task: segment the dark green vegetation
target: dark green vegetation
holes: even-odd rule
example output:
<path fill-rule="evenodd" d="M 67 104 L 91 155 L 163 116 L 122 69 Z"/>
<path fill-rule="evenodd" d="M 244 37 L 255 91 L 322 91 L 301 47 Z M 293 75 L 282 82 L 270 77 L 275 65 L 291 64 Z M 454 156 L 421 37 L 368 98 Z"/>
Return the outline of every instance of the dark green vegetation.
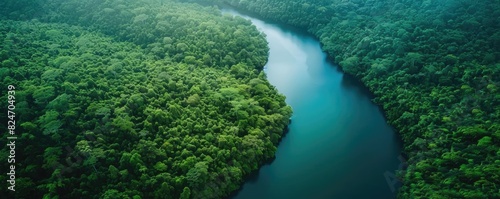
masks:
<path fill-rule="evenodd" d="M 500 121 L 500 0 L 475 1 L 455 0 L 441 1 L 419 1 L 397 0 L 386 1 L 336 0 L 259 0 L 251 1 L 229 0 L 224 2 L 239 8 L 254 12 L 266 18 L 304 28 L 321 39 L 324 50 L 329 53 L 345 72 L 359 78 L 376 96 L 374 101 L 382 106 L 390 123 L 400 132 L 409 158 L 407 170 L 399 173 L 404 185 L 399 192 L 399 198 L 500 198 Z"/>
<path fill-rule="evenodd" d="M 16 191 L 14 196 L 3 186 L 1 196 L 21 198 L 221 198 L 239 187 L 243 177 L 258 168 L 259 164 L 273 156 L 278 142 L 291 114 L 291 108 L 285 104 L 284 99 L 267 81 L 261 69 L 267 58 L 267 46 L 264 37 L 247 21 L 229 16 L 222 16 L 217 8 L 167 1 L 155 1 L 46 0 L 42 1 L 1 1 L 0 30 L 0 80 L 4 90 L 9 83 L 16 86 L 17 155 L 16 160 Z M 2 171 L 7 167 L 8 148 L 1 147 Z M 5 113 L 6 92 L 1 92 L 2 112 Z M 6 186 L 7 175 L 2 174 L 0 180 Z M 7 119 L 5 114 L 1 114 L 2 126 Z M 7 139 L 4 132 L 2 142 Z"/>

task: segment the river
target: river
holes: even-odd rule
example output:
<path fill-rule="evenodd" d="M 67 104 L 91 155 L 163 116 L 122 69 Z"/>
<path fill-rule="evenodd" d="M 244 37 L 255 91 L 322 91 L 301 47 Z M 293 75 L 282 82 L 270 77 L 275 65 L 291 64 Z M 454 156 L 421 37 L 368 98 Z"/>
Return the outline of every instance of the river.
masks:
<path fill-rule="evenodd" d="M 262 166 L 256 174 L 248 178 L 242 188 L 230 197 L 234 199 L 361 199 L 395 198 L 396 193 L 386 178 L 388 173 L 392 174 L 401 163 L 398 157 L 401 152 L 401 144 L 393 129 L 387 124 L 380 109 L 370 101 L 370 95 L 362 86 L 350 80 L 334 65 L 327 60 L 327 56 L 321 49 L 319 41 L 311 36 L 281 25 L 269 23 L 256 18 L 247 16 L 230 9 L 223 9 L 223 12 L 244 17 L 251 20 L 258 29 L 266 34 L 270 49 L 269 59 L 264 69 L 270 83 L 276 87 L 278 91 L 286 96 L 286 101 L 293 109 L 292 122 L 289 126 L 289 131 L 279 144 L 275 159 L 272 163 Z"/>

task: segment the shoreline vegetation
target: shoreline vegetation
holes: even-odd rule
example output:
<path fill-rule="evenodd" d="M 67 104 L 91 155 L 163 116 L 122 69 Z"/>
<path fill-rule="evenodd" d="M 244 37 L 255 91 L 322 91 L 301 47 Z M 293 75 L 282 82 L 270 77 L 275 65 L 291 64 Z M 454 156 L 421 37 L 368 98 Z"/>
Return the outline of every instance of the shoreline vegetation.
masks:
<path fill-rule="evenodd" d="M 375 96 L 374 102 L 382 107 L 390 124 L 396 128 L 402 138 L 405 151 L 408 157 L 406 170 L 398 172 L 397 177 L 401 179 L 403 186 L 399 189 L 398 198 L 499 198 L 500 170 L 500 146 L 500 91 L 500 2 L 496 0 L 473 2 L 460 0 L 438 1 L 417 1 L 395 0 L 388 1 L 298 0 L 285 1 L 277 0 L 258 0 L 254 1 L 236 0 L 218 0 L 217 3 L 225 3 L 239 9 L 257 14 L 262 18 L 305 29 L 321 40 L 323 50 L 342 68 L 344 72 L 361 80 Z"/>
<path fill-rule="evenodd" d="M 246 20 L 222 15 L 216 6 L 202 6 L 174 0 L 151 1 L 95 0 L 5 0 L 0 2 L 0 79 L 3 85 L 16 85 L 16 135 L 16 193 L 3 188 L 2 195 L 20 198 L 184 198 L 222 198 L 241 187 L 243 179 L 272 157 L 291 115 L 291 109 L 277 91 L 266 79 L 262 69 L 267 59 L 268 48 L 264 37 Z M 401 135 L 408 158 L 407 169 L 397 174 L 403 183 L 398 198 L 499 198 L 500 170 L 500 105 L 500 0 L 474 2 L 463 0 L 431 1 L 391 0 L 387 1 L 335 0 L 214 0 L 197 0 L 207 5 L 226 3 L 240 9 L 255 13 L 264 18 L 303 29 L 319 38 L 323 49 L 347 73 L 362 81 L 375 96 L 374 102 L 382 107 L 388 121 Z M 10 155 L 7 147 L 0 150 L 4 160 Z M 0 99 L 7 103 L 7 92 L 1 92 Z M 0 175 L 0 181 L 7 182 L 8 175 Z M 7 161 L 1 161 L 0 167 L 8 168 Z M 0 121 L 7 121 L 7 115 L 0 115 Z"/>
<path fill-rule="evenodd" d="M 14 198 L 183 198 L 223 198 L 242 185 L 243 178 L 273 157 L 279 140 L 284 135 L 292 113 L 291 107 L 286 105 L 285 98 L 267 81 L 262 68 L 267 60 L 268 48 L 264 37 L 250 22 L 237 17 L 223 16 L 217 8 L 177 2 L 172 0 L 156 1 L 45 0 L 39 1 L 6 1 L 0 2 L 0 79 L 3 85 L 16 85 L 16 102 L 17 140 L 15 193 L 3 188 L 2 195 Z M 8 148 L 0 149 L 1 157 L 7 160 Z M 7 103 L 6 92 L 2 92 L 0 99 Z M 1 174 L 0 181 L 5 182 L 9 176 Z M 2 161 L 1 168 L 8 168 L 7 161 Z M 0 115 L 0 121 L 7 121 L 6 115 Z M 1 139 L 8 140 L 4 133 Z"/>

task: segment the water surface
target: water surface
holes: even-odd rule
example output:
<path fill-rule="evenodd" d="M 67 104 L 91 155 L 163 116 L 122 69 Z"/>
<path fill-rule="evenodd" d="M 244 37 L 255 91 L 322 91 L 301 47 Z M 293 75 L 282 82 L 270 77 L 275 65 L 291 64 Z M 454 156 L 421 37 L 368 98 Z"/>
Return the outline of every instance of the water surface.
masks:
<path fill-rule="evenodd" d="M 234 194 L 233 199 L 321 199 L 344 198 L 348 199 L 367 198 L 395 198 L 395 193 L 391 189 L 384 176 L 384 172 L 394 172 L 400 163 L 398 157 L 401 151 L 399 140 L 391 128 L 386 122 L 380 110 L 370 101 L 370 97 L 360 85 L 354 84 L 327 60 L 326 54 L 322 52 L 318 41 L 309 35 L 275 24 L 270 24 L 258 19 L 245 16 L 233 10 L 224 9 L 223 12 L 241 16 L 251 20 L 258 29 L 266 34 L 270 49 L 269 61 L 264 69 L 270 82 L 286 97 L 286 101 L 294 110 L 288 133 L 281 142 L 276 153 L 276 158 L 271 164 L 263 166 L 256 176 L 247 180 L 242 189 Z"/>

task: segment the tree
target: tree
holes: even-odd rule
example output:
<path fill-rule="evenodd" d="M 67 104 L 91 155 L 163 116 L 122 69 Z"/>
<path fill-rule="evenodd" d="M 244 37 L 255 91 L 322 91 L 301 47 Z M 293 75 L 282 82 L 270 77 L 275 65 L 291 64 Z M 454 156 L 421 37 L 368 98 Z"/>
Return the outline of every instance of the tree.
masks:
<path fill-rule="evenodd" d="M 160 162 L 157 162 L 154 167 L 156 170 L 161 171 L 166 171 L 168 167 L 164 163 Z"/>
<path fill-rule="evenodd" d="M 479 140 L 477 144 L 477 146 L 486 147 L 490 146 L 492 142 L 492 138 L 488 136 L 485 136 Z"/>
<path fill-rule="evenodd" d="M 138 111 L 140 108 L 141 110 L 144 105 L 144 98 L 139 94 L 134 94 L 129 97 L 127 101 L 127 105 L 130 109 Z"/>
<path fill-rule="evenodd" d="M 191 192 L 189 188 L 190 187 L 184 187 L 184 188 L 180 196 L 180 199 L 189 199 L 191 194 Z"/>
<path fill-rule="evenodd" d="M 196 57 L 192 56 L 187 56 L 185 57 L 184 58 L 184 62 L 188 64 L 196 64 Z"/>
<path fill-rule="evenodd" d="M 64 93 L 58 96 L 48 104 L 46 108 L 55 110 L 59 112 L 65 112 L 69 107 L 70 95 Z"/>
<path fill-rule="evenodd" d="M 203 60 L 203 64 L 205 64 L 207 66 L 211 66 L 212 64 L 212 57 L 208 54 L 204 54 L 202 60 Z"/>
<path fill-rule="evenodd" d="M 118 179 L 118 178 L 120 174 L 119 175 L 119 171 L 114 165 L 110 165 L 108 168 L 109 176 L 112 179 Z"/>
<path fill-rule="evenodd" d="M 186 175 L 187 180 L 190 187 L 195 188 L 200 188 L 208 179 L 208 166 L 206 162 L 202 161 L 196 163 L 193 168 L 189 169 L 189 170 Z"/>
<path fill-rule="evenodd" d="M 43 155 L 44 159 L 44 164 L 42 167 L 46 169 L 53 169 L 58 167 L 61 163 L 59 163 L 60 157 L 62 154 L 62 149 L 59 147 L 48 147 L 50 148 L 46 148 Z"/>
<path fill-rule="evenodd" d="M 45 86 L 35 90 L 35 92 L 33 94 L 33 98 L 34 98 L 36 103 L 40 105 L 47 103 L 52 99 L 55 94 L 55 90 L 54 87 L 50 86 Z"/>
<path fill-rule="evenodd" d="M 270 124 L 274 128 L 267 128 L 260 116 L 270 115 L 286 105 L 276 90 L 271 89 L 261 70 L 267 59 L 268 47 L 263 35 L 247 20 L 222 15 L 214 8 L 205 8 L 200 5 L 169 1 L 154 1 L 123 4 L 117 1 L 98 1 L 94 2 L 69 0 L 64 4 L 43 4 L 44 10 L 52 10 L 50 16 L 42 12 L 38 17 L 55 23 L 20 19 L 18 14 L 30 12 L 12 12 L 9 1 L 4 9 L 12 20 L 2 20 L 1 38 L 5 38 L 0 53 L 0 62 L 8 68 L 0 68 L 0 76 L 6 85 L 16 85 L 16 114 L 19 113 L 20 129 L 29 132 L 21 137 L 28 142 L 22 156 L 16 157 L 16 161 L 23 162 L 25 168 L 15 172 L 27 180 L 20 180 L 19 183 L 30 182 L 15 194 L 15 198 L 57 197 L 66 198 L 200 198 L 222 198 L 237 188 L 242 177 L 250 173 L 249 169 L 235 171 L 235 176 L 227 176 L 229 166 L 256 169 L 257 162 L 247 160 L 248 154 L 257 154 L 249 143 L 242 144 L 241 137 L 260 124 L 261 131 L 252 131 L 258 143 L 269 143 L 271 136 L 284 128 L 284 123 Z M 272 106 L 260 107 L 256 93 L 266 97 L 276 110 L 267 110 Z M 274 154 L 275 149 L 266 145 L 264 154 Z M 257 84 L 249 85 L 249 79 L 257 79 Z M 22 6 L 40 9 L 37 4 Z M 39 187 L 28 192 L 26 187 Z M 219 173 L 227 173 L 221 181 Z M 235 122 L 234 117 L 243 118 Z"/>
<path fill-rule="evenodd" d="M 197 94 L 193 94 L 195 95 L 191 95 L 186 101 L 187 103 L 191 105 L 195 105 L 198 104 L 199 100 L 200 102 L 200 96 Z"/>
<path fill-rule="evenodd" d="M 133 130 L 134 124 L 134 123 L 130 121 L 130 119 L 127 115 L 125 118 L 121 116 L 118 116 L 114 119 L 113 120 L 112 125 L 122 131 L 127 132 L 135 132 L 134 128 Z"/>
<path fill-rule="evenodd" d="M 348 73 L 351 74 L 358 74 L 358 72 L 360 69 L 359 62 L 359 58 L 355 56 L 353 56 L 344 60 L 339 63 L 343 70 Z"/>
<path fill-rule="evenodd" d="M 249 69 L 245 64 L 239 63 L 238 64 L 231 66 L 230 72 L 238 78 L 243 78 L 247 77 L 247 72 Z"/>
<path fill-rule="evenodd" d="M 58 77 L 60 77 L 63 71 L 59 69 L 51 69 L 46 71 L 41 75 L 42 80 L 49 82 L 54 81 L 56 81 Z"/>
<path fill-rule="evenodd" d="M 106 199 L 115 199 L 128 198 L 123 193 L 118 191 L 119 190 L 112 189 L 108 189 L 110 190 L 106 190 L 106 192 L 103 192 L 105 193 L 101 195 L 101 198 Z"/>
<path fill-rule="evenodd" d="M 42 127 L 44 136 L 45 135 L 49 135 L 57 141 L 60 136 L 58 135 L 59 129 L 63 124 L 64 123 L 59 120 L 59 113 L 55 111 L 48 111 L 36 121 Z"/>

